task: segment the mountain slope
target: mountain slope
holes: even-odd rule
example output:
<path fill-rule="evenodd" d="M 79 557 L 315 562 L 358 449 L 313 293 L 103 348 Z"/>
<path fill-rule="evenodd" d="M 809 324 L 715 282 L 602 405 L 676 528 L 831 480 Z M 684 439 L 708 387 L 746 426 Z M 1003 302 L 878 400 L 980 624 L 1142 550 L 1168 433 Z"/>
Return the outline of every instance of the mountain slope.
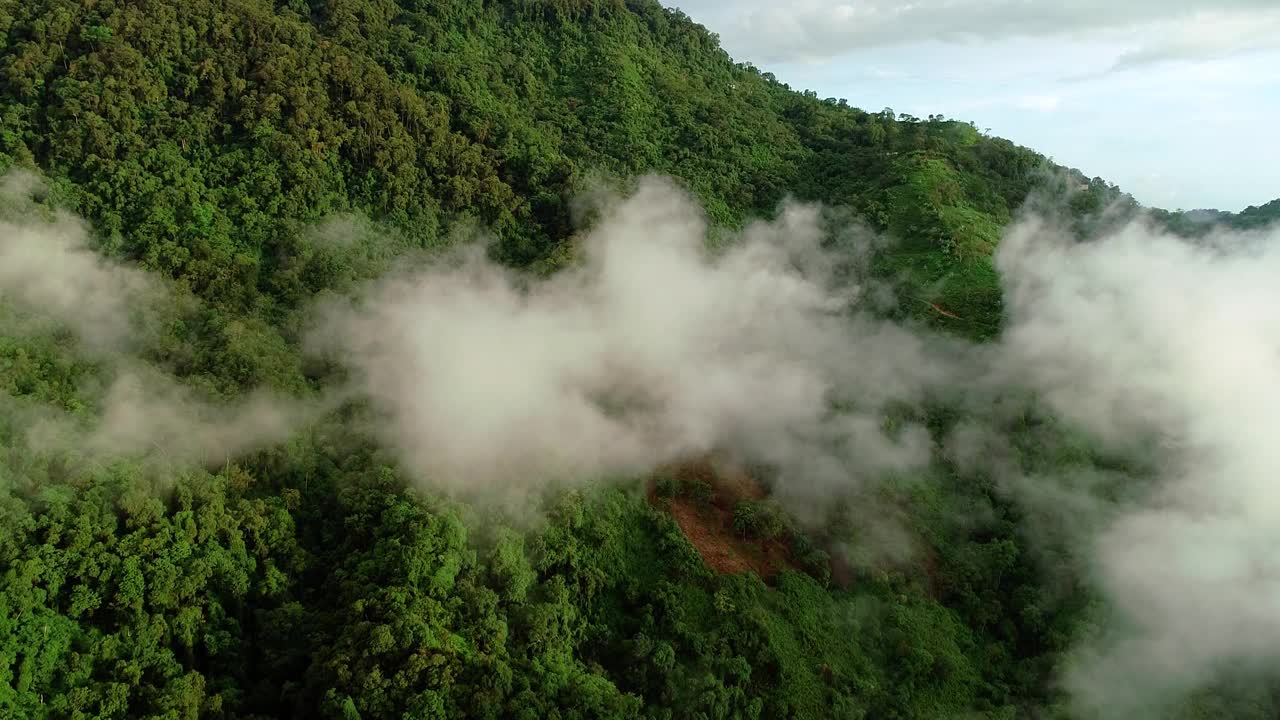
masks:
<path fill-rule="evenodd" d="M 0 716 L 20 717 L 850 718 L 1024 717 L 1061 701 L 1051 675 L 1076 633 L 1087 627 L 1092 596 L 1075 575 L 1050 586 L 1043 575 L 1066 551 L 1032 544 L 1022 531 L 1023 514 L 990 480 L 938 460 L 918 482 L 884 490 L 929 561 L 924 565 L 858 566 L 834 583 L 828 550 L 859 546 L 870 527 L 849 500 L 833 503 L 823 527 L 777 529 L 800 568 L 771 579 L 711 572 L 668 514 L 650 504 L 640 477 L 551 495 L 533 527 L 492 520 L 490 510 L 426 493 L 364 427 L 366 408 L 351 402 L 263 451 L 180 463 L 148 450 L 101 462 L 89 450 L 30 447 L 28 429 L 55 409 L 87 424 L 102 411 L 110 373 L 134 363 L 161 370 L 204 398 L 232 401 L 262 387 L 313 400 L 337 372 L 305 362 L 300 351 L 308 304 L 392 268 L 400 257 L 459 244 L 476 228 L 497 237 L 491 253 L 511 268 L 548 275 L 574 260 L 573 237 L 591 223 L 575 202 L 583 193 L 654 171 L 681 179 L 720 229 L 773 213 L 787 196 L 828 204 L 901 241 L 874 257 L 874 272 L 897 283 L 885 315 L 920 320 L 975 339 L 995 337 L 1002 321 L 1000 292 L 990 255 L 1002 229 L 1037 187 L 1063 191 L 1070 213 L 1086 219 L 1122 196 L 1116 188 L 1049 164 L 1042 156 L 960 122 L 870 113 L 789 89 L 752 66 L 734 64 L 707 30 L 652 1 L 205 0 L 0 0 L 0 165 L 39 170 L 50 189 L 0 202 L 0 222 L 63 208 L 87 218 L 99 251 L 162 277 L 176 301 L 152 321 L 128 360 L 93 354 L 62 330 L 28 332 L 0 297 Z M 1013 461 L 1027 467 L 1100 468 L 1107 461 L 1044 417 L 1010 417 Z M 937 437 L 958 420 L 942 407 L 925 419 Z M 698 498 L 713 491 L 697 484 L 680 490 Z"/>
<path fill-rule="evenodd" d="M 6 106 L 0 154 L 64 179 L 67 203 L 93 221 L 110 248 L 185 282 L 201 297 L 229 310 L 277 317 L 323 284 L 299 239 L 299 224 L 345 210 L 360 210 L 406 231 L 415 246 L 438 245 L 456 221 L 471 216 L 500 237 L 502 259 L 519 266 L 546 259 L 573 228 L 569 200 L 601 172 L 624 178 L 652 170 L 681 177 L 702 198 L 715 222 L 730 224 L 774 208 L 786 193 L 858 209 L 876 226 L 959 246 L 1004 220 L 1024 200 L 1041 157 L 953 122 L 903 122 L 791 92 L 747 66 L 734 66 L 705 30 L 655 3 L 403 4 L 384 2 L 289 4 L 192 2 L 178 11 L 167 3 L 13 3 L 0 14 Z"/>

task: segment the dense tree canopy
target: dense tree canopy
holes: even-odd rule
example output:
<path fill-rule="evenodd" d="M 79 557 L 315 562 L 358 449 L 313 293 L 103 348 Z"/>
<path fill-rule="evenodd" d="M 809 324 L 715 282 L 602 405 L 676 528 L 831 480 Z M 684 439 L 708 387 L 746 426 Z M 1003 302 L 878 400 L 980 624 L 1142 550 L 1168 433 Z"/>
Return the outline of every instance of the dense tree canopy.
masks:
<path fill-rule="evenodd" d="M 0 716 L 19 718 L 850 718 L 1025 717 L 1060 700 L 1049 680 L 1061 652 L 1089 621 L 1090 595 L 1079 583 L 1042 582 L 1061 549 L 1028 544 L 1018 510 L 985 479 L 942 461 L 895 498 L 931 558 L 927 568 L 837 568 L 824 553 L 858 520 L 835 511 L 828 528 L 798 530 L 769 503 L 744 501 L 728 511 L 743 542 L 783 542 L 794 561 L 772 577 L 710 570 L 662 504 L 715 493 L 706 486 L 667 487 L 656 502 L 636 479 L 548 496 L 544 521 L 528 528 L 481 519 L 482 511 L 416 489 L 370 439 L 345 430 L 338 411 L 282 446 L 203 467 L 139 457 L 107 463 L 27 446 L 20 438 L 40 407 L 87 417 L 97 411 L 106 362 L 53 331 L 0 335 Z M 299 351 L 303 307 L 315 296 L 379 274 L 408 251 L 441 249 L 476 227 L 495 236 L 492 255 L 511 267 L 549 274 L 572 259 L 578 192 L 653 171 L 675 176 L 700 198 L 717 228 L 735 228 L 793 196 L 842 208 L 901 242 L 874 258 L 875 272 L 898 283 L 891 317 L 910 317 L 977 340 L 999 333 L 1002 303 L 990 255 L 1001 231 L 1036 187 L 1071 184 L 1070 213 L 1085 219 L 1126 196 L 962 122 L 864 111 L 788 88 L 750 64 L 734 64 L 707 30 L 652 0 L 186 0 L 0 0 L 0 165 L 37 169 L 51 185 L 39 202 L 86 217 L 102 253 L 140 265 L 171 284 L 181 301 L 143 343 L 142 358 L 205 393 L 228 397 L 258 386 L 306 397 L 331 371 L 306 365 Z M 1101 467 L 1109 461 L 1076 446 L 1042 417 L 1011 419 L 1020 464 Z M 343 246 L 309 242 L 317 226 L 336 216 L 365 228 Z M 1276 217 L 1278 201 L 1228 218 L 1242 228 Z M 940 410 L 929 420 L 939 437 L 956 420 Z"/>

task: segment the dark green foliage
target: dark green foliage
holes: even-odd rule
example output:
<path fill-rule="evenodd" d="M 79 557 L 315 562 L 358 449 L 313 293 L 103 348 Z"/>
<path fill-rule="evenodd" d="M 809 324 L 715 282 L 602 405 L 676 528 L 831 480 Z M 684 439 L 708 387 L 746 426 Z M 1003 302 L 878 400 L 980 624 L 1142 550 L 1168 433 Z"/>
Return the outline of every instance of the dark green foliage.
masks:
<path fill-rule="evenodd" d="M 676 496 L 679 492 L 681 488 L 680 483 L 676 478 L 664 474 L 653 481 L 655 494 L 661 498 L 670 498 Z"/>
<path fill-rule="evenodd" d="M 1061 700 L 1050 678 L 1091 605 L 1064 534 L 1036 546 L 1025 535 L 1027 517 L 988 478 L 968 476 L 944 462 L 896 498 L 921 553 L 912 569 L 872 570 L 838 562 L 865 516 L 849 501 L 815 532 L 797 532 L 769 501 L 742 501 L 733 512 L 733 528 L 749 538 L 786 543 L 794 567 L 766 583 L 752 574 L 714 575 L 672 519 L 631 486 L 601 486 L 548 499 L 544 523 L 519 529 L 469 522 L 473 509 L 416 492 L 337 411 L 297 439 L 209 473 L 30 452 L 23 437 L 42 411 L 89 415 L 106 371 L 62 331 L 30 328 L 0 299 L 0 716 L 19 718 L 850 718 L 1029 717 Z M 0 165 L 39 169 L 50 185 L 41 201 L 87 217 L 103 252 L 140 264 L 171 284 L 176 301 L 144 339 L 140 358 L 215 396 L 265 386 L 305 395 L 332 370 L 303 366 L 298 348 L 305 308 L 319 293 L 345 291 L 410 253 L 439 251 L 477 228 L 495 235 L 495 258 L 545 276 L 573 260 L 574 195 L 600 181 L 624 185 L 643 172 L 670 173 L 696 194 L 719 230 L 771 212 L 788 196 L 841 208 L 896 241 L 865 264 L 897 293 L 887 312 L 983 340 L 999 334 L 1003 308 L 990 254 L 1014 212 L 1039 188 L 1086 234 L 1137 209 L 1119 190 L 958 121 L 869 113 L 788 88 L 749 64 L 733 64 L 710 32 L 652 0 L 518 0 L 503 3 L 420 0 L 0 0 Z M 1012 432 L 1023 469 L 1082 468 L 1111 481 L 1100 492 L 1131 492 L 1116 466 L 1065 432 L 1028 416 Z M 1204 717 L 1275 711 L 1250 689 L 1238 707 L 1209 691 L 1187 711 Z M 702 479 L 659 478 L 655 494 L 712 503 L 716 488 Z M 1214 219 L 1253 228 L 1276 219 L 1278 203 Z M 942 404 L 924 417 L 938 436 L 957 418 Z M 1203 218 L 1167 213 L 1166 222 L 1199 233 Z"/>
<path fill-rule="evenodd" d="M 245 498 L 233 490 L 244 472 L 234 468 L 217 477 L 201 476 L 180 479 L 167 500 L 160 500 L 139 485 L 139 478 L 127 466 L 60 483 L 47 484 L 29 500 L 5 497 L 0 566 L 6 568 L 0 580 L 0 659 L 0 708 L 11 717 L 130 717 L 171 712 L 177 717 L 193 717 L 234 708 L 254 681 L 252 647 L 258 628 L 254 617 L 280 608 L 292 575 L 305 565 L 305 555 L 295 542 L 292 521 L 279 498 Z"/>
<path fill-rule="evenodd" d="M 754 539 L 769 540 L 776 538 L 782 533 L 785 527 L 784 520 L 777 508 L 768 503 L 754 500 L 744 500 L 737 503 L 733 512 L 733 524 L 735 529 L 743 535 Z"/>
<path fill-rule="evenodd" d="M 1259 228 L 1268 226 L 1280 221 L 1280 198 L 1258 206 L 1250 206 L 1237 214 L 1229 221 L 1234 227 L 1243 228 Z"/>
<path fill-rule="evenodd" d="M 697 478 L 688 478 L 680 481 L 680 493 L 704 505 L 711 503 L 715 496 L 715 488 L 707 481 Z"/>

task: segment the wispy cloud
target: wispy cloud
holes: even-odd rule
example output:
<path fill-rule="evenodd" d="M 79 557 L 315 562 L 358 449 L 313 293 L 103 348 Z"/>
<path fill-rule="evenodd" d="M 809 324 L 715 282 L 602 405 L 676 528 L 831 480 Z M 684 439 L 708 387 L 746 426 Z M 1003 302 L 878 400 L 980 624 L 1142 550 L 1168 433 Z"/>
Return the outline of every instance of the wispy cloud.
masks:
<path fill-rule="evenodd" d="M 1280 47 L 1280 7 L 1267 11 L 1228 13 L 1203 13 L 1174 22 L 1163 23 L 1136 47 L 1121 54 L 1116 60 L 1112 70 L 1124 70 L 1159 62 L 1205 60 L 1221 58 L 1246 52 Z"/>
<path fill-rule="evenodd" d="M 338 303 L 322 310 L 313 339 L 316 352 L 331 353 L 351 369 L 357 390 L 369 396 L 385 419 L 378 432 L 420 478 L 458 493 L 518 503 L 524 494 L 557 480 L 641 473 L 666 462 L 711 451 L 733 451 L 739 458 L 775 466 L 789 479 L 778 493 L 797 513 L 815 513 L 814 498 L 859 485 L 878 473 L 928 462 L 927 432 L 914 425 L 891 437 L 880 426 L 878 408 L 891 399 L 912 398 L 939 377 L 945 340 L 921 337 L 861 314 L 850 320 L 844 309 L 869 293 L 829 274 L 839 263 L 821 244 L 823 221 L 817 208 L 789 205 L 774 221 L 750 226 L 732 250 L 713 258 L 705 253 L 706 220 L 692 199 L 665 180 L 649 178 L 628 199 L 611 198 L 600 222 L 583 238 L 581 265 L 526 290 L 503 270 L 474 252 L 427 269 L 395 274 L 370 285 L 356 304 Z M 831 413 L 831 394 L 858 398 L 858 409 Z M 869 247 L 870 236 L 852 228 L 841 236 L 852 249 Z"/>
<path fill-rule="evenodd" d="M 1280 46 L 1280 33 L 1275 32 L 1280 12 L 1272 0 L 1138 0 L 1122 3 L 1085 0 L 1068 4 L 1043 0 L 922 0 L 904 3 L 881 0 L 803 0 L 797 3 L 781 4 L 752 0 L 727 5 L 699 0 L 688 0 L 677 4 L 697 20 L 710 24 L 722 37 L 728 49 L 761 62 L 807 62 L 841 56 L 858 50 L 933 42 L 968 43 L 1030 38 L 1096 37 L 1104 35 L 1137 43 L 1125 54 L 1124 65 L 1183 57 L 1196 58 L 1255 48 Z"/>
<path fill-rule="evenodd" d="M 1036 390 L 1061 419 L 1087 430 L 1098 442 L 1150 452 L 1158 479 L 1149 486 L 1128 482 L 1128 499 L 1098 506 L 1105 519 L 1076 544 L 1093 559 L 1093 580 L 1110 604 L 1098 631 L 1070 654 L 1065 680 L 1087 718 L 1173 717 L 1167 706 L 1210 681 L 1232 662 L 1272 668 L 1280 652 L 1280 565 L 1273 553 L 1280 531 L 1275 521 L 1280 499 L 1274 480 L 1280 451 L 1271 434 L 1280 421 L 1280 358 L 1275 351 L 1280 334 L 1280 305 L 1274 277 L 1280 265 L 1280 226 L 1254 233 L 1218 232 L 1194 246 L 1138 221 L 1084 244 L 1037 218 L 1028 218 L 1009 229 L 997 255 L 1009 316 L 999 362 Z M 1064 508 L 1056 483 L 1037 477 L 1018 490 L 1044 500 L 1047 487 L 1060 510 Z"/>

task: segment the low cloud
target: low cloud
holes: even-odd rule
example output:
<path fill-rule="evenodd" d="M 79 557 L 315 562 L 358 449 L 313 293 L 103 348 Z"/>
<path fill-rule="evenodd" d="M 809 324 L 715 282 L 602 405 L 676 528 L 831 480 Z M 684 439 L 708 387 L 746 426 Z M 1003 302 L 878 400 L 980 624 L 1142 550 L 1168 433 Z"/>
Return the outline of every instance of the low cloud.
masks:
<path fill-rule="evenodd" d="M 12 172 L 0 178 L 0 306 L 4 306 L 3 332 L 38 333 L 69 328 L 94 359 L 97 369 L 82 388 L 90 411 L 72 415 L 20 402 L 5 402 L 7 410 L 23 416 L 27 448 L 38 452 L 53 451 L 93 458 L 146 458 L 171 464 L 222 462 L 243 452 L 279 442 L 339 399 L 305 401 L 260 391 L 232 401 L 204 396 L 140 358 L 165 313 L 184 303 L 155 275 L 97 253 L 92 246 L 89 226 L 82 219 L 35 201 L 46 190 L 40 179 L 27 172 Z M 88 386 L 98 381 L 106 384 L 105 389 Z"/>
<path fill-rule="evenodd" d="M 32 200 L 32 195 L 43 190 L 40 180 L 28 173 L 12 172 L 0 179 L 0 300 L 12 304 L 25 325 L 54 323 L 71 328 L 83 343 L 96 350 L 120 350 L 136 341 L 134 318 L 145 312 L 163 292 L 154 278 L 138 268 L 123 265 L 99 255 L 91 248 L 88 224 L 68 213 L 40 208 Z"/>
<path fill-rule="evenodd" d="M 931 339 L 857 313 L 867 288 L 836 276 L 834 256 L 823 247 L 822 214 L 815 208 L 791 205 L 774 222 L 753 224 L 730 249 L 714 257 L 706 251 L 707 225 L 696 205 L 673 185 L 650 177 L 632 196 L 607 200 L 597 225 L 581 240 L 579 264 L 545 281 L 528 284 L 470 251 L 423 271 L 405 272 L 371 285 L 356 303 L 334 303 L 322 311 L 312 348 L 333 354 L 351 369 L 356 388 L 369 396 L 385 419 L 379 431 L 423 480 L 462 493 L 524 492 L 552 480 L 638 474 L 680 457 L 718 450 L 782 468 L 781 492 L 800 499 L 855 485 L 873 474 L 918 466 L 930 456 L 924 429 L 906 426 L 891 438 L 879 423 L 886 402 L 917 396 L 945 374 L 946 364 L 931 351 Z M 867 237 L 849 236 L 846 247 L 869 242 Z"/>
<path fill-rule="evenodd" d="M 94 458 L 141 458 L 171 466 L 188 464 L 221 465 L 245 452 L 280 443 L 333 404 L 329 402 L 305 402 L 260 390 L 230 402 L 208 397 L 178 383 L 172 376 L 140 365 L 123 369 L 111 381 L 91 417 L 44 414 L 35 419 L 26 434 L 27 446 L 38 452 L 56 451 Z"/>
<path fill-rule="evenodd" d="M 1009 320 L 996 360 L 1004 380 L 1032 387 L 1062 419 L 1088 431 L 1100 446 L 1142 452 L 1155 461 L 1157 478 L 1131 501 L 1106 507 L 1106 515 L 1080 539 L 1110 613 L 1096 635 L 1074 652 L 1064 680 L 1084 711 L 1108 718 L 1160 715 L 1185 692 L 1215 680 L 1215 672 L 1232 662 L 1266 666 L 1280 654 L 1280 566 L 1273 553 L 1280 536 L 1279 446 L 1272 436 L 1280 417 L 1280 231 L 1214 234 L 1194 245 L 1137 221 L 1083 244 L 1040 219 L 1029 218 L 1009 229 L 996 258 L 1005 286 Z M 1072 489 L 1046 480 L 1022 487 L 1023 497 Z M 1088 502 L 1088 492 L 1068 492 L 1066 497 Z"/>

